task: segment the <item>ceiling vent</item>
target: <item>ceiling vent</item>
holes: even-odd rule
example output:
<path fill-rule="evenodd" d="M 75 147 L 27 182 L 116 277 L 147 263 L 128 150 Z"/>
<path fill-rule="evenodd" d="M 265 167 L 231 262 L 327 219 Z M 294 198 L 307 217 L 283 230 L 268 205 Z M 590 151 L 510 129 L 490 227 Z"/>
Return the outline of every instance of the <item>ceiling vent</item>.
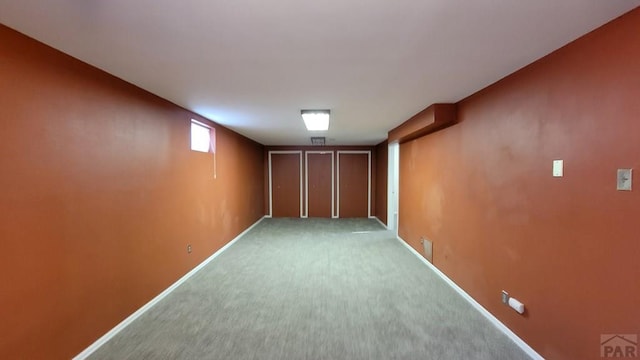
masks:
<path fill-rule="evenodd" d="M 326 141 L 325 137 L 311 137 L 311 144 L 315 146 L 324 146 L 326 142 Z"/>

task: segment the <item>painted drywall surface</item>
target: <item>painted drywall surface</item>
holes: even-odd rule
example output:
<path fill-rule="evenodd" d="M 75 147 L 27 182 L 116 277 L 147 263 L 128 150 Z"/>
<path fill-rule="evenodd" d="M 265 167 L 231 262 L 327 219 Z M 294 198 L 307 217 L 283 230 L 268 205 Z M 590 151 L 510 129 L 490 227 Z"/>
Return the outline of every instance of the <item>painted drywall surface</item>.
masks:
<path fill-rule="evenodd" d="M 74 356 L 262 216 L 263 193 L 262 188 L 262 147 L 221 127 L 217 128 L 217 176 L 214 180 L 213 155 L 189 151 L 190 118 L 206 120 L 6 28 L 0 26 L 0 166 L 0 179 L 0 272 L 3 276 L 0 291 L 0 359 L 67 359 Z M 192 254 L 186 252 L 187 243 L 192 245 Z"/>
<path fill-rule="evenodd" d="M 387 201 L 388 191 L 387 187 L 388 181 L 388 144 L 386 141 L 376 145 L 376 184 L 375 188 L 376 198 L 376 205 L 374 215 L 385 224 L 387 224 Z"/>
<path fill-rule="evenodd" d="M 600 359 L 600 334 L 640 334 L 640 267 L 637 262 L 640 257 L 640 194 L 638 186 L 631 192 L 616 192 L 616 168 L 640 168 L 640 31 L 640 9 L 634 11 L 597 30 L 459 103 L 459 124 L 400 146 L 400 236 L 418 251 L 420 235 L 433 240 L 434 264 L 547 359 Z M 526 305 L 527 310 L 523 317 L 500 303 L 500 292 L 503 288 Z M 552 178 L 553 159 L 564 159 L 564 178 Z"/>

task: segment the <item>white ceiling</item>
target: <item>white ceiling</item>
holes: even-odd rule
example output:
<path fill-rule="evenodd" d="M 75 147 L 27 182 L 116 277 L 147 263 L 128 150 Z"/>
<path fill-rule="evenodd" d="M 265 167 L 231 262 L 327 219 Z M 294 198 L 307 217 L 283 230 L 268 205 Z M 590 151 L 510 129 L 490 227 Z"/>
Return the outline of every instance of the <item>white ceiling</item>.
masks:
<path fill-rule="evenodd" d="M 265 145 L 308 145 L 310 136 L 326 136 L 330 145 L 372 145 L 384 140 L 387 132 L 432 103 L 458 101 L 639 5 L 640 0 L 395 0 L 181 0 L 0 0 L 0 22 L 138 86 L 237 131 Z M 332 109 L 331 130 L 319 134 L 307 132 L 300 117 L 300 109 Z"/>

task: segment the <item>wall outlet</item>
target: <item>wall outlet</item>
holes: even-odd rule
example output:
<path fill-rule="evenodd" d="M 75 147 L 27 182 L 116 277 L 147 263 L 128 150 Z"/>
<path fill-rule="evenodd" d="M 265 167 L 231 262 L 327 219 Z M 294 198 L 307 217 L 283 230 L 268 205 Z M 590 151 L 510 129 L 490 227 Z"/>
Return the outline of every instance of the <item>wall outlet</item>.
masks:
<path fill-rule="evenodd" d="M 192 247 L 189 243 L 187 246 L 187 253 L 191 253 L 192 251 Z"/>
<path fill-rule="evenodd" d="M 507 292 L 503 290 L 501 294 L 501 299 L 504 304 L 508 304 L 509 298 L 509 296 Z"/>
<path fill-rule="evenodd" d="M 431 263 L 433 263 L 433 246 L 431 241 L 423 237 L 421 239 L 421 243 L 423 246 L 424 255 L 427 260 Z"/>

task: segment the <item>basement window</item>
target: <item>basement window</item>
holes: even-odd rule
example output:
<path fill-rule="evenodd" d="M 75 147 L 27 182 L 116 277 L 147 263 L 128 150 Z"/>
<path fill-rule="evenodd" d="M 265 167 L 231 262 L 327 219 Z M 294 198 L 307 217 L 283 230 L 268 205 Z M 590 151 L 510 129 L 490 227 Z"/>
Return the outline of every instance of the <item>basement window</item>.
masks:
<path fill-rule="evenodd" d="M 209 152 L 211 149 L 211 128 L 205 125 L 194 120 L 191 120 L 191 150 L 195 151 L 204 152 Z"/>

